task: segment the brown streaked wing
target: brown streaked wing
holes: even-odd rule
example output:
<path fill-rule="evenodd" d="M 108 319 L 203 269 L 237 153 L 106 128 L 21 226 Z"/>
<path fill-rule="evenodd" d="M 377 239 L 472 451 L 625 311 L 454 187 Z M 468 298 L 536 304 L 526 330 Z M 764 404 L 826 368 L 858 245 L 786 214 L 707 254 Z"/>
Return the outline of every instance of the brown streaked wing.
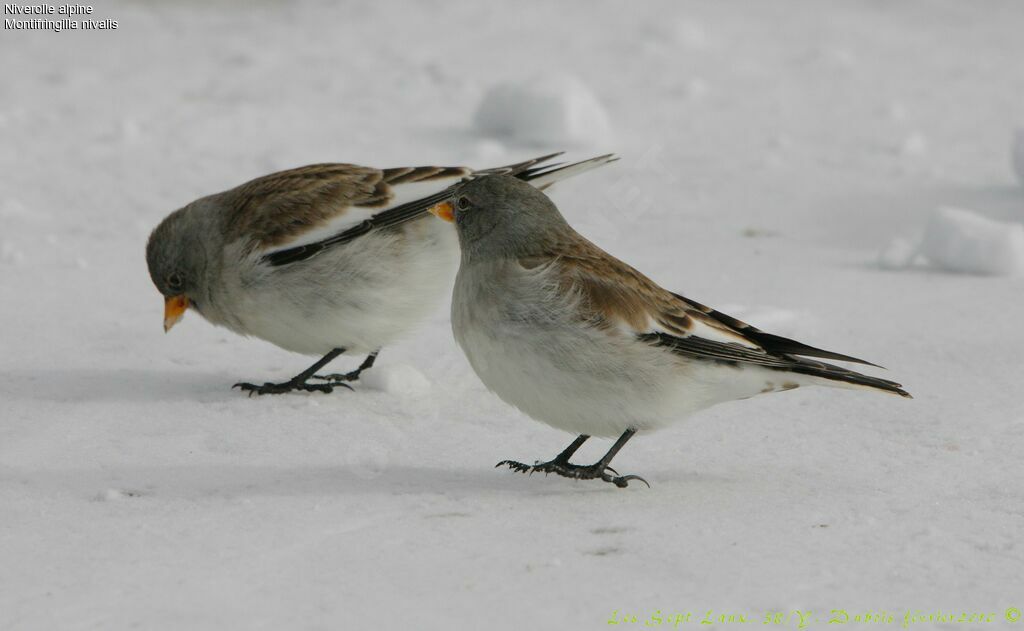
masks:
<path fill-rule="evenodd" d="M 385 208 L 395 197 L 395 186 L 470 174 L 471 170 L 464 167 L 404 167 L 383 170 L 351 164 L 328 163 L 310 165 L 263 176 L 223 193 L 231 208 L 227 222 L 229 239 L 249 236 L 256 246 L 266 248 L 283 244 L 344 214 L 350 207 L 371 208 Z"/>
<path fill-rule="evenodd" d="M 349 164 L 314 164 L 260 177 L 224 193 L 231 207 L 227 223 L 229 237 L 239 238 L 245 236 L 261 247 L 270 247 L 284 243 L 343 214 L 352 206 L 385 203 L 391 194 L 388 186 L 382 182 L 381 170 Z"/>
<path fill-rule="evenodd" d="M 600 324 L 614 325 L 623 322 L 651 342 L 670 347 L 676 351 L 725 360 L 777 365 L 791 363 L 794 356 L 815 357 L 878 366 L 861 359 L 807 345 L 797 341 L 765 332 L 740 320 L 662 288 L 638 271 L 608 254 L 579 235 L 559 245 L 552 254 L 558 257 L 563 289 L 577 292 L 582 296 L 585 317 Z M 709 327 L 726 341 L 710 339 L 701 336 L 700 325 Z M 662 331 L 651 331 L 651 323 L 656 324 Z"/>
<path fill-rule="evenodd" d="M 581 320 L 612 330 L 624 323 L 631 329 L 639 341 L 659 347 L 680 356 L 735 365 L 755 365 L 767 369 L 799 374 L 871 388 L 911 398 L 899 383 L 855 372 L 838 366 L 804 358 L 799 355 L 819 356 L 866 363 L 862 360 L 805 345 L 796 341 L 765 333 L 747 324 L 663 289 L 639 272 L 604 252 L 578 235 L 570 234 L 569 238 L 551 248 L 547 254 L 522 261 L 525 267 L 535 268 L 546 264 L 553 265 L 563 291 L 576 293 L 580 298 Z M 726 330 L 743 342 L 721 341 L 703 337 L 707 332 L 700 327 L 705 324 L 718 326 L 717 331 Z M 783 385 L 783 389 L 795 387 L 794 383 Z M 658 327 L 651 327 L 652 319 Z M 731 323 L 743 329 L 734 329 Z"/>
<path fill-rule="evenodd" d="M 760 345 L 727 324 L 693 307 L 676 295 L 664 289 L 636 269 L 613 257 L 582 237 L 575 234 L 573 239 L 558 244 L 552 253 L 557 259 L 564 290 L 577 292 L 583 299 L 583 308 L 587 319 L 612 326 L 625 323 L 639 334 L 649 332 L 653 323 L 670 334 L 683 337 L 693 335 L 698 322 L 728 338 L 733 338 L 735 343 L 761 350 Z"/>

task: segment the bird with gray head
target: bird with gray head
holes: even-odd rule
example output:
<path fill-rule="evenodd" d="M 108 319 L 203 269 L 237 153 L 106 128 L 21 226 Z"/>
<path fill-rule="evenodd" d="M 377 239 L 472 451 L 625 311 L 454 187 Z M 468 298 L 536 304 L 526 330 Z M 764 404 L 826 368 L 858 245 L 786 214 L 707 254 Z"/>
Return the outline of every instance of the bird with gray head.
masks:
<path fill-rule="evenodd" d="M 323 357 L 307 369 L 283 383 L 235 383 L 250 394 L 276 394 L 295 390 L 328 392 L 347 385 L 372 366 L 381 347 L 412 328 L 445 293 L 458 254 L 454 235 L 426 214 L 430 207 L 449 195 L 449 187 L 465 179 L 499 172 L 539 189 L 614 160 L 614 156 L 603 156 L 572 164 L 549 164 L 554 154 L 482 172 L 463 167 L 408 167 L 379 169 L 349 164 L 317 164 L 263 176 L 232 189 L 194 201 L 165 218 L 150 235 L 146 255 L 151 278 L 164 299 L 164 330 L 169 331 L 190 308 L 210 322 L 243 335 L 257 337 L 290 351 Z M 359 367 L 349 373 L 318 375 L 318 371 L 344 352 L 369 353 Z"/>
<path fill-rule="evenodd" d="M 455 223 L 462 253 L 451 305 L 453 334 L 477 375 L 492 392 L 535 419 L 579 436 L 553 460 L 532 465 L 507 460 L 499 463 L 516 471 L 553 473 L 574 479 L 600 479 L 623 488 L 638 475 L 619 476 L 609 462 L 635 433 L 656 430 L 711 405 L 811 384 L 875 390 L 910 397 L 899 384 L 810 358 L 819 358 L 873 365 L 863 360 L 814 347 L 764 331 L 663 288 L 575 232 L 548 197 L 511 177 L 493 174 L 455 187 L 451 197 L 431 209 L 432 214 Z M 590 436 L 618 437 L 608 452 L 594 465 L 571 464 L 570 458 Z"/>

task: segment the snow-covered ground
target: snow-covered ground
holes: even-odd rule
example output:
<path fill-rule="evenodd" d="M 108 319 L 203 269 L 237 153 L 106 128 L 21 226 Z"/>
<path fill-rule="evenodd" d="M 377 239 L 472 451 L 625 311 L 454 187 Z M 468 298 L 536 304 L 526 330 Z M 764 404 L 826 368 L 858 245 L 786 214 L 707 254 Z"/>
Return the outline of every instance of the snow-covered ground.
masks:
<path fill-rule="evenodd" d="M 97 3 L 94 17 L 118 19 L 116 32 L 3 31 L 0 43 L 0 629 L 607 629 L 609 616 L 685 612 L 744 612 L 760 625 L 766 611 L 813 610 L 812 624 L 824 628 L 831 609 L 893 613 L 899 624 L 906 610 L 996 613 L 986 628 L 1017 628 L 1004 620 L 1007 607 L 1024 608 L 1024 278 L 880 267 L 879 255 L 895 238 L 918 239 L 936 208 L 954 206 L 1010 225 L 1024 222 L 1024 190 L 1014 177 L 1010 146 L 1024 119 L 1024 11 L 1019 2 L 521 2 L 499 5 L 468 1 L 411 3 Z M 451 340 L 446 307 L 382 358 L 357 391 L 247 399 L 232 382 L 291 377 L 311 360 L 212 327 L 193 314 L 164 336 L 161 299 L 148 278 L 143 254 L 146 235 L 166 213 L 195 198 L 274 170 L 325 160 L 385 166 L 441 162 L 486 167 L 556 149 L 509 129 L 492 138 L 480 130 L 479 106 L 498 85 L 556 95 L 538 114 L 578 107 L 585 120 L 609 122 L 589 144 L 571 124 L 537 120 L 582 156 L 615 150 L 622 161 L 560 186 L 552 195 L 580 231 L 666 286 L 802 341 L 877 361 L 916 396 L 913 400 L 840 390 L 804 389 L 723 405 L 626 447 L 614 465 L 650 479 L 652 489 L 516 475 L 492 466 L 502 458 L 549 459 L 572 439 L 515 412 L 484 390 Z M 592 440 L 580 460 L 599 457 L 609 443 Z"/>

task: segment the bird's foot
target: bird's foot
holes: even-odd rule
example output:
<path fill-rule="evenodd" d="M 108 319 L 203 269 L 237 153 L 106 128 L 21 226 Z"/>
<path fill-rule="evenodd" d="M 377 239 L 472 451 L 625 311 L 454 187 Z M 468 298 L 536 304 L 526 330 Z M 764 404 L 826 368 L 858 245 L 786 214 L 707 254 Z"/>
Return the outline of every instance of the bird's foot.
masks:
<path fill-rule="evenodd" d="M 531 474 L 536 472 L 553 473 L 564 477 L 583 480 L 592 479 L 600 479 L 621 488 L 627 487 L 630 480 L 638 480 L 650 487 L 649 483 L 641 477 L 636 475 L 619 476 L 617 471 L 607 464 L 598 463 L 591 465 L 578 465 L 572 464 L 565 460 L 557 460 L 529 465 L 516 461 L 506 460 L 498 463 L 495 467 L 508 466 L 512 471 Z"/>
<path fill-rule="evenodd" d="M 360 366 L 354 370 L 347 373 L 335 373 L 324 375 L 313 375 L 313 378 L 323 380 L 336 385 L 344 385 L 344 382 L 352 382 L 359 379 L 362 372 L 370 368 L 374 365 L 376 359 L 379 351 L 375 351 L 367 356 Z"/>
<path fill-rule="evenodd" d="M 360 377 L 362 369 L 357 369 L 346 373 L 335 373 L 323 375 L 313 375 L 312 378 L 334 383 L 337 385 L 344 385 L 344 382 L 350 382 L 357 381 Z"/>
<path fill-rule="evenodd" d="M 231 388 L 239 388 L 244 391 L 248 392 L 249 396 L 255 395 L 276 394 L 280 394 L 295 391 L 299 391 L 331 393 L 336 386 L 340 386 L 352 390 L 351 386 L 345 383 L 338 382 L 320 383 L 313 384 L 298 380 L 292 380 L 287 382 L 277 384 L 268 382 L 261 385 L 250 383 L 242 382 L 234 384 Z"/>

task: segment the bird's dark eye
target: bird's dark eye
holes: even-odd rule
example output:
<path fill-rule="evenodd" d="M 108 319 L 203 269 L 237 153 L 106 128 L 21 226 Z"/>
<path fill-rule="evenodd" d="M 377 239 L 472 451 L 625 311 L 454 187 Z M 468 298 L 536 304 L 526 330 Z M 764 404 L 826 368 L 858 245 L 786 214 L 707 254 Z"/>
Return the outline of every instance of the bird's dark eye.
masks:
<path fill-rule="evenodd" d="M 175 290 L 180 290 L 182 287 L 182 280 L 179 274 L 175 273 L 171 273 L 167 278 L 167 284 L 170 289 Z"/>
<path fill-rule="evenodd" d="M 471 203 L 467 197 L 463 196 L 457 200 L 457 208 L 460 210 L 466 210 L 471 207 Z"/>

